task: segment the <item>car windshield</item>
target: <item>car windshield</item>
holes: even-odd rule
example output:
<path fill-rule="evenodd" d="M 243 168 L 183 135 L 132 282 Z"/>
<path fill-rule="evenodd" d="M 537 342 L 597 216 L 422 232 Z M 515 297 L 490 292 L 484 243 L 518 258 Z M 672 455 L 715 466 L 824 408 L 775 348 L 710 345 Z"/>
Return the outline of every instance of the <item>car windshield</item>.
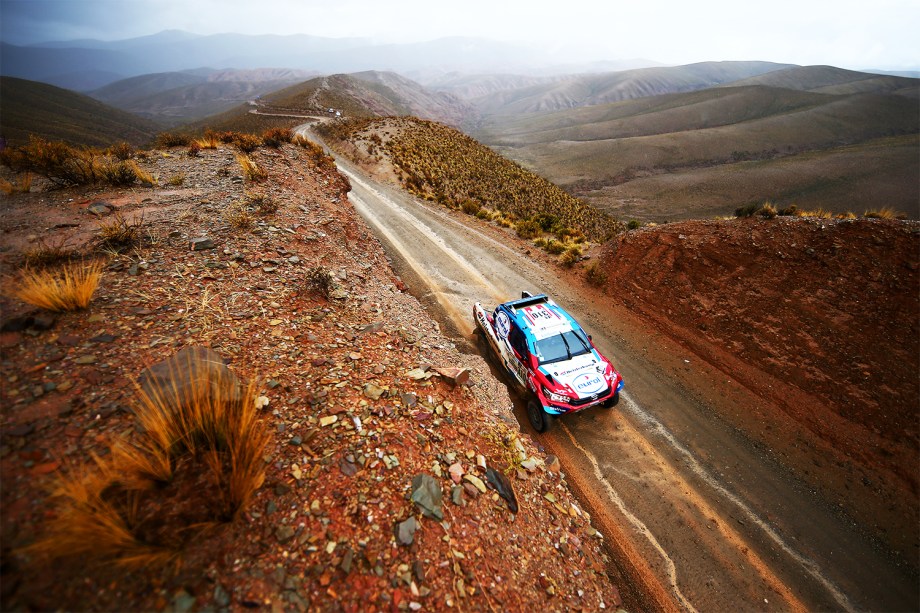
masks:
<path fill-rule="evenodd" d="M 566 332 L 536 341 L 535 346 L 535 354 L 538 358 L 540 364 L 546 364 L 570 359 L 574 356 L 590 353 L 590 345 L 581 330 L 571 330 Z"/>

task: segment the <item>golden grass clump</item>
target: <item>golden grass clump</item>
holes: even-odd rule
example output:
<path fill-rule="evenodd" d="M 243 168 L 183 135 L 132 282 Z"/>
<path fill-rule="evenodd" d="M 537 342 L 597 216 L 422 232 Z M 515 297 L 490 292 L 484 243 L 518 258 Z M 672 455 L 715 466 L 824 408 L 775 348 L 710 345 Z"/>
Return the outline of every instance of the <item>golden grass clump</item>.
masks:
<path fill-rule="evenodd" d="M 15 193 L 27 193 L 31 190 L 31 186 L 33 181 L 33 176 L 30 172 L 25 172 L 16 177 L 11 182 L 0 178 L 0 192 L 6 195 L 11 195 Z"/>
<path fill-rule="evenodd" d="M 241 202 L 237 202 L 228 207 L 224 215 L 224 219 L 234 228 L 241 230 L 246 230 L 252 228 L 255 223 L 255 219 L 246 206 Z"/>
<path fill-rule="evenodd" d="M 117 442 L 105 458 L 94 457 L 93 465 L 66 472 L 59 477 L 55 493 L 55 512 L 40 539 L 23 551 L 41 558 L 82 557 L 88 562 L 112 564 L 127 568 L 180 564 L 184 554 L 194 552 L 194 545 L 224 523 L 233 522 L 246 507 L 265 478 L 264 451 L 271 436 L 260 420 L 256 384 L 242 385 L 212 351 L 190 347 L 165 362 L 147 370 L 147 379 L 138 384 L 135 411 L 142 433 L 133 443 Z"/>
<path fill-rule="evenodd" d="M 888 206 L 883 208 L 865 211 L 863 217 L 867 218 L 882 219 L 906 219 L 906 215 L 904 213 L 896 211 Z"/>
<path fill-rule="evenodd" d="M 267 179 L 268 173 L 246 154 L 237 154 L 236 158 L 242 170 L 244 177 L 251 182 L 259 182 Z"/>
<path fill-rule="evenodd" d="M 220 143 L 220 139 L 218 134 L 209 131 L 205 133 L 203 137 L 194 140 L 200 149 L 208 149 L 212 150 L 217 149 Z"/>
<path fill-rule="evenodd" d="M 72 311 L 84 309 L 88 306 L 102 276 L 103 265 L 100 261 L 87 262 L 73 262 L 64 264 L 56 269 L 24 269 L 17 280 L 12 283 L 12 295 L 29 304 L 51 311 Z"/>

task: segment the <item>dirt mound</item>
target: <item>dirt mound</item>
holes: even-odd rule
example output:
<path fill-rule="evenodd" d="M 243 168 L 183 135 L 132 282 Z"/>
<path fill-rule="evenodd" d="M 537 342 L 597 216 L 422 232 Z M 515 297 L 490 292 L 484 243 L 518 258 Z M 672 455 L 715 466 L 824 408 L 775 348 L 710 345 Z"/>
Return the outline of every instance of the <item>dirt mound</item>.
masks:
<path fill-rule="evenodd" d="M 681 222 L 629 232 L 608 244 L 600 260 L 607 275 L 605 289 L 680 343 L 771 403 L 781 413 L 766 415 L 739 408 L 722 416 L 785 450 L 804 445 L 812 451 L 812 470 L 828 462 L 846 468 L 851 476 L 836 493 L 851 511 L 883 524 L 876 512 L 888 516 L 906 532 L 889 536 L 903 553 L 914 556 L 917 539 L 917 513 L 920 389 L 917 376 L 920 353 L 920 223 L 888 220 L 775 219 Z M 774 427 L 781 431 L 763 434 Z"/>

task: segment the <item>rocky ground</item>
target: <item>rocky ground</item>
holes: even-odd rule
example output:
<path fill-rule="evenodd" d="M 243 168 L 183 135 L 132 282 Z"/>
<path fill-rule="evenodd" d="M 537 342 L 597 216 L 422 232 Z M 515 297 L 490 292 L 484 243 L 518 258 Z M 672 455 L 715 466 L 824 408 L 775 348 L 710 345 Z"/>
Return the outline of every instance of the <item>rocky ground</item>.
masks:
<path fill-rule="evenodd" d="M 230 149 L 206 150 L 192 159 L 181 149 L 151 152 L 139 165 L 159 177 L 156 188 L 41 190 L 5 197 L 0 221 L 3 282 L 0 379 L 2 506 L 2 610 L 446 610 L 597 610 L 621 605 L 599 534 L 571 494 L 561 466 L 518 430 L 506 392 L 479 357 L 459 353 L 395 277 L 380 247 L 347 201 L 347 184 L 338 173 L 319 167 L 296 145 L 278 149 L 261 149 L 252 156 L 269 174 L 266 182 L 248 182 Z M 126 572 L 71 559 L 41 567 L 19 549 L 35 540 L 56 512 L 47 490 L 57 478 L 107 452 L 111 443 L 136 437 L 134 381 L 144 368 L 189 346 L 208 346 L 223 356 L 238 375 L 263 381 L 263 421 L 273 434 L 266 455 L 266 481 L 243 516 L 197 544 L 180 572 Z M 97 254 L 108 262 L 100 285 L 88 310 L 47 317 L 8 295 L 25 253 L 42 248 Z M 111 222 L 115 210 L 142 229 L 143 242 L 122 254 L 100 252 L 96 245 L 100 226 Z M 443 521 L 428 517 L 409 499 L 413 478 L 426 474 L 442 494 Z M 518 511 L 490 485 L 487 468 L 509 476 Z M 468 368 L 470 381 L 456 387 L 430 367 Z M 246 201 L 255 220 L 252 229 L 236 229 L 230 221 Z M 329 273 L 330 284 L 316 283 L 317 271 Z"/>

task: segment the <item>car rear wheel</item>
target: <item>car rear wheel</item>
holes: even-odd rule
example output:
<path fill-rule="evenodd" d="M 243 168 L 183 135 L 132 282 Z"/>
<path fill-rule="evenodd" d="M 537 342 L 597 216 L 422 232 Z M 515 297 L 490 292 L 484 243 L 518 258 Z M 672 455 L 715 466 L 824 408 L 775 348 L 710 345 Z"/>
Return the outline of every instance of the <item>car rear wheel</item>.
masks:
<path fill-rule="evenodd" d="M 532 396 L 528 401 L 527 406 L 527 412 L 530 423 L 535 430 L 539 433 L 547 432 L 552 422 L 552 418 L 543 408 L 536 398 Z"/>

